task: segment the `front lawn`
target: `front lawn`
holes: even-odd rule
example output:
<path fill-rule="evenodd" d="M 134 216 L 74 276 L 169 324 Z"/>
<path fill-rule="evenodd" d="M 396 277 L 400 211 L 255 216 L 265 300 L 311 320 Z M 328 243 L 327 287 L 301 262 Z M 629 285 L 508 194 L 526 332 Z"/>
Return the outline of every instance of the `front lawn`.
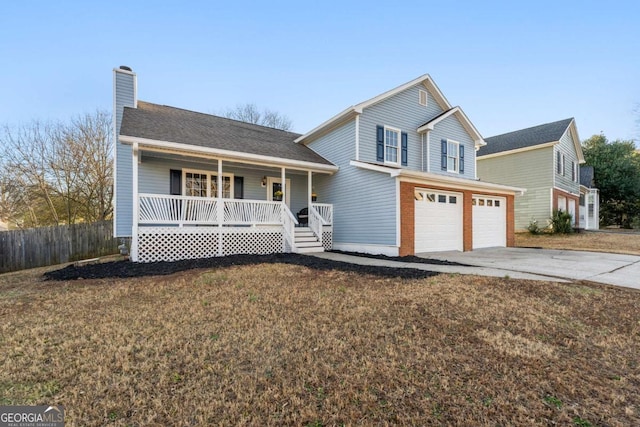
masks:
<path fill-rule="evenodd" d="M 602 232 L 583 231 L 583 232 L 565 235 L 561 234 L 554 235 L 550 234 L 533 235 L 527 232 L 521 233 L 516 233 L 516 246 L 521 247 L 539 247 L 547 249 L 557 249 L 578 250 L 640 255 L 640 232 L 636 231 Z"/>
<path fill-rule="evenodd" d="M 39 271 L 0 276 L 0 404 L 64 404 L 68 426 L 235 425 L 636 425 L 640 425 L 640 321 L 640 291 L 587 284 L 561 284 L 446 274 L 422 279 L 403 279 L 285 264 L 261 264 L 186 271 L 160 277 L 42 282 Z"/>

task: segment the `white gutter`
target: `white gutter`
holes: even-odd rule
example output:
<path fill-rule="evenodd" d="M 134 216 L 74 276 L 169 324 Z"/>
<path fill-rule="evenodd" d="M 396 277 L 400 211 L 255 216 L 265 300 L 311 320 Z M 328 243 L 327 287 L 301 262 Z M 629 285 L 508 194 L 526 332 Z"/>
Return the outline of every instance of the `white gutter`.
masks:
<path fill-rule="evenodd" d="M 178 154 L 189 154 L 202 156 L 203 155 L 226 161 L 239 161 L 263 166 L 278 167 L 286 166 L 291 169 L 306 170 L 311 170 L 315 172 L 332 174 L 338 171 L 338 166 L 297 160 L 280 158 L 250 153 L 246 153 L 208 147 L 204 147 L 187 144 L 136 137 L 124 135 L 120 135 L 120 142 L 126 144 L 138 144 L 141 150 L 164 152 L 172 152 Z"/>

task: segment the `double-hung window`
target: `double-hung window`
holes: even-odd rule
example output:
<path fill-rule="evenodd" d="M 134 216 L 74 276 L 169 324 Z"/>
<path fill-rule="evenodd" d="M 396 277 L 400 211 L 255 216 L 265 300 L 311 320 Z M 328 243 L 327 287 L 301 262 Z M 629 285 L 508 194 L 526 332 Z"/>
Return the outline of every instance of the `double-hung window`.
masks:
<path fill-rule="evenodd" d="M 459 144 L 454 141 L 447 141 L 447 171 L 450 172 L 459 173 Z"/>
<path fill-rule="evenodd" d="M 186 196 L 207 197 L 209 185 L 208 181 L 209 175 L 205 173 L 194 172 L 190 172 L 184 171 L 184 178 L 185 186 L 184 193 Z"/>
<path fill-rule="evenodd" d="M 565 175 L 565 156 L 560 151 L 556 151 L 556 173 L 560 175 Z"/>
<path fill-rule="evenodd" d="M 385 136 L 384 140 L 385 150 L 385 162 L 392 163 L 398 163 L 398 156 L 400 136 L 400 130 L 388 127 L 385 127 Z"/>
<path fill-rule="evenodd" d="M 218 178 L 217 174 L 205 171 L 183 170 L 183 181 L 184 185 L 183 190 L 183 194 L 187 196 L 206 197 L 218 197 L 217 188 Z M 222 189 L 222 194 L 223 198 L 233 198 L 233 174 L 223 174 L 222 179 L 223 188 Z"/>

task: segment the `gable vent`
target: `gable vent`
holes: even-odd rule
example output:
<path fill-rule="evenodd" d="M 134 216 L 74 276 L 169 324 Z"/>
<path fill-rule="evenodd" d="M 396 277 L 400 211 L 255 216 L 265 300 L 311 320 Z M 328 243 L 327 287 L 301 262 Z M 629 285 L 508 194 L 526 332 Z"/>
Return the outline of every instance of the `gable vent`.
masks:
<path fill-rule="evenodd" d="M 425 106 L 427 106 L 427 101 L 428 99 L 427 92 L 423 90 L 419 90 L 419 104 Z"/>

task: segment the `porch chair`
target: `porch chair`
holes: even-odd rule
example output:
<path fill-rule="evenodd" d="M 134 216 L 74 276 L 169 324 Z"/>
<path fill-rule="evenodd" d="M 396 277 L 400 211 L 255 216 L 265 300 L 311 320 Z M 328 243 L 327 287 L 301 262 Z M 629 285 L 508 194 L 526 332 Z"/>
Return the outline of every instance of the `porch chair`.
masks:
<path fill-rule="evenodd" d="M 308 208 L 303 208 L 296 214 L 298 221 L 298 222 L 301 226 L 302 224 L 307 225 L 308 223 Z"/>

